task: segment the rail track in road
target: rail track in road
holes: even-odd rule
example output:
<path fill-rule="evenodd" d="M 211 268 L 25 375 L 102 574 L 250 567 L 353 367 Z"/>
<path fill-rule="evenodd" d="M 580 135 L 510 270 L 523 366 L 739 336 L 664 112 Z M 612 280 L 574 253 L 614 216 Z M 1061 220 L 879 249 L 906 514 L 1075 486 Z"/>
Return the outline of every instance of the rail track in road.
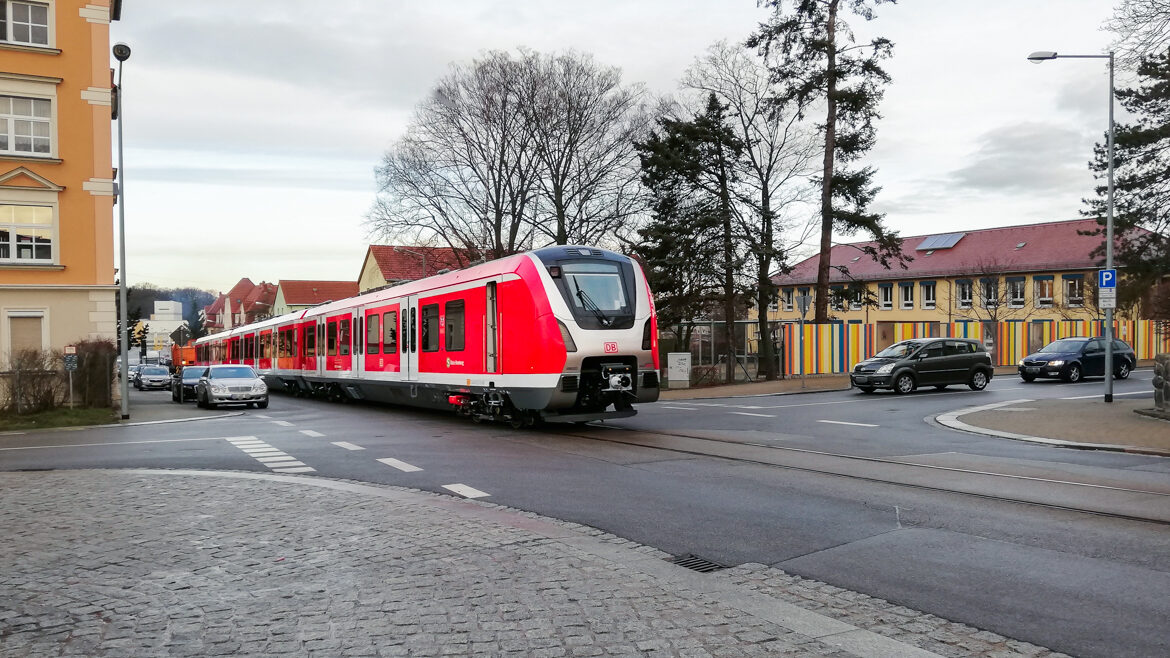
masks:
<path fill-rule="evenodd" d="M 963 495 L 1004 502 L 1031 505 L 1110 518 L 1170 526 L 1170 481 L 1163 490 L 1134 488 L 1100 481 L 1063 479 L 1018 473 L 999 472 L 886 458 L 852 455 L 741 440 L 692 435 L 674 431 L 646 431 L 612 427 L 585 434 L 578 429 L 555 433 L 559 436 L 602 441 L 696 456 L 702 456 L 924 490 Z"/>

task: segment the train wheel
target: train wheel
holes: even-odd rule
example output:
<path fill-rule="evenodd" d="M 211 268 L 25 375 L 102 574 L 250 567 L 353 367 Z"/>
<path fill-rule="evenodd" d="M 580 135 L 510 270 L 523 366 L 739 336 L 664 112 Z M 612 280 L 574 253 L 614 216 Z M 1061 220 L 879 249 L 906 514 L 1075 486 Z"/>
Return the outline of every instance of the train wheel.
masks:
<path fill-rule="evenodd" d="M 525 426 L 525 418 L 521 415 L 513 415 L 509 417 L 508 422 L 511 428 L 516 429 L 520 429 Z"/>

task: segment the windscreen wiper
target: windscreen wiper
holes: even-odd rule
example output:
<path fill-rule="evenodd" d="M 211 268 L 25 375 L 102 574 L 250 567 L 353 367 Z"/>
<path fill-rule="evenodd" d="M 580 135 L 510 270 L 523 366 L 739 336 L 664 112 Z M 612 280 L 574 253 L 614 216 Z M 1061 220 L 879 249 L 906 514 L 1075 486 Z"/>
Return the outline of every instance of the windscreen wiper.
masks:
<path fill-rule="evenodd" d="M 578 282 L 574 279 L 574 285 L 576 288 L 576 295 L 586 310 L 592 312 L 602 325 L 607 327 L 611 325 L 611 321 L 600 308 L 585 291 L 581 289 Z"/>

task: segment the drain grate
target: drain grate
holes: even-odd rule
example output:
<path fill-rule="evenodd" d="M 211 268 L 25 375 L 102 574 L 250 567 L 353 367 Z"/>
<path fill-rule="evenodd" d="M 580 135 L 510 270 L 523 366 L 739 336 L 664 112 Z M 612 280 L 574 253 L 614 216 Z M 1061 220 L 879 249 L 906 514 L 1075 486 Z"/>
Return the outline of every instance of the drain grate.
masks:
<path fill-rule="evenodd" d="M 676 564 L 695 571 L 703 573 L 707 573 L 729 568 L 725 565 L 719 564 L 705 558 L 691 554 L 686 554 L 675 558 L 671 561 Z"/>

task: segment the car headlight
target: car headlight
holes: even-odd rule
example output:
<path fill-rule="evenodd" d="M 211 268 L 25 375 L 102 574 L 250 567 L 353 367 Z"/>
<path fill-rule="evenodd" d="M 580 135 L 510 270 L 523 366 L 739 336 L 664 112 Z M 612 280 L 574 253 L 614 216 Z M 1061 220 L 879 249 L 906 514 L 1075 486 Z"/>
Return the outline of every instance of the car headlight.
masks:
<path fill-rule="evenodd" d="M 266 384 L 262 382 L 257 382 L 253 385 L 252 390 L 253 393 L 265 393 L 267 389 Z"/>
<path fill-rule="evenodd" d="M 874 373 L 880 375 L 885 374 L 889 374 L 892 370 L 894 366 L 893 362 L 882 366 Z"/>
<path fill-rule="evenodd" d="M 228 387 L 224 385 L 217 384 L 213 384 L 210 388 L 213 393 L 218 394 L 224 394 L 228 393 Z"/>
<path fill-rule="evenodd" d="M 1022 367 L 1023 365 L 1024 367 L 1024 360 L 1021 359 L 1018 363 L 1017 365 Z"/>
<path fill-rule="evenodd" d="M 1058 367 L 1064 365 L 1065 361 L 1063 360 L 1053 360 L 1048 362 L 1048 365 Z"/>

